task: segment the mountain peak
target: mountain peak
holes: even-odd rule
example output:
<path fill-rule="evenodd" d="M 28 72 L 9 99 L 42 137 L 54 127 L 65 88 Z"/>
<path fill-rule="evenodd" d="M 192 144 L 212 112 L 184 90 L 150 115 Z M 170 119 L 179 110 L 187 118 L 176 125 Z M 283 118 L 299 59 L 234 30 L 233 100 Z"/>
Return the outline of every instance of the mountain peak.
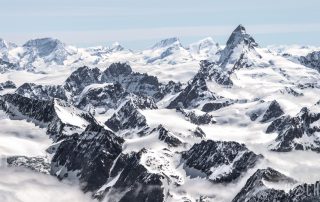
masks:
<path fill-rule="evenodd" d="M 116 52 L 124 50 L 124 48 L 119 42 L 115 42 L 109 47 L 109 51 L 112 52 Z"/>
<path fill-rule="evenodd" d="M 235 28 L 234 32 L 240 32 L 246 34 L 246 30 L 244 26 L 241 24 L 239 25 L 238 25 L 236 29 Z"/>
<path fill-rule="evenodd" d="M 17 47 L 17 45 L 13 43 L 9 42 L 8 42 L 5 40 L 1 38 L 0 39 L 0 49 L 8 49 L 12 48 Z"/>
<path fill-rule="evenodd" d="M 233 48 L 239 44 L 243 42 L 244 44 L 249 46 L 249 48 L 257 47 L 258 45 L 252 37 L 249 34 L 248 35 L 244 26 L 240 24 L 232 33 L 227 42 L 227 47 L 229 47 Z"/>
<path fill-rule="evenodd" d="M 255 48 L 259 46 L 258 45 L 255 41 L 250 35 L 246 33 L 246 30 L 243 25 L 239 25 L 232 33 L 229 38 L 225 47 L 221 54 L 219 61 L 220 64 L 225 67 L 229 65 L 230 63 L 229 67 L 233 69 L 239 69 L 239 68 L 252 66 L 253 62 L 249 57 L 247 53 L 252 52 L 257 58 L 261 58 L 261 57 L 255 50 Z"/>
<path fill-rule="evenodd" d="M 174 44 L 179 44 L 177 45 L 181 46 L 180 40 L 176 37 L 172 37 L 170 38 L 164 39 L 155 44 L 152 48 L 153 49 L 163 48 L 166 47 L 170 46 Z"/>
<path fill-rule="evenodd" d="M 23 46 L 26 47 L 37 47 L 35 48 L 42 46 L 54 45 L 63 44 L 60 40 L 52 38 L 46 37 L 47 38 L 42 38 L 32 39 L 26 42 Z"/>
<path fill-rule="evenodd" d="M 62 64 L 64 59 L 66 56 L 67 52 L 65 48 L 65 44 L 60 41 L 60 40 L 52 38 L 39 38 L 37 39 L 33 39 L 26 42 L 23 46 L 23 47 L 28 49 L 32 49 L 32 51 L 36 51 L 37 54 L 41 57 L 45 57 L 55 52 L 57 54 L 57 58 L 53 59 L 60 64 Z"/>
<path fill-rule="evenodd" d="M 189 45 L 189 49 L 191 53 L 200 54 L 201 52 L 210 53 L 210 52 L 214 54 L 217 53 L 220 48 L 218 43 L 216 43 L 211 37 L 207 37 L 203 39 Z"/>

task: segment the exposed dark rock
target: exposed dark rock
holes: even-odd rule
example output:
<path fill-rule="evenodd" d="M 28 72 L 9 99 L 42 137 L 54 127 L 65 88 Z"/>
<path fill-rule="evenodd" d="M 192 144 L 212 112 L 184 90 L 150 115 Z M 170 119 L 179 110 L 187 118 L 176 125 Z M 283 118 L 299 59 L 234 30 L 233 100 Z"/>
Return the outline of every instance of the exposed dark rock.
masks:
<path fill-rule="evenodd" d="M 107 120 L 105 124 L 111 129 L 116 132 L 121 131 L 119 130 L 133 129 L 137 129 L 140 131 L 148 127 L 147 124 L 146 119 L 138 110 L 137 106 L 130 100 L 129 100 L 109 119 Z"/>
<path fill-rule="evenodd" d="M 105 112 L 109 109 L 116 109 L 120 104 L 128 93 L 125 93 L 125 91 L 120 84 L 116 83 L 117 84 L 108 84 L 101 86 L 97 87 L 93 87 L 87 90 L 86 92 L 82 93 L 79 99 L 77 106 L 78 107 L 87 111 L 90 111 L 90 108 L 97 108 L 104 109 Z"/>
<path fill-rule="evenodd" d="M 189 112 L 191 113 L 188 113 L 187 117 L 189 118 L 190 122 L 195 124 L 197 125 L 201 125 L 213 123 L 217 123 L 213 120 L 213 116 L 209 114 L 197 115 L 193 112 Z"/>
<path fill-rule="evenodd" d="M 99 69 L 97 68 L 91 68 L 84 66 L 83 66 L 74 71 L 66 80 L 64 86 L 64 88 L 68 91 L 72 92 L 73 95 L 78 95 L 82 92 L 85 87 L 91 84 L 98 83 L 102 82 L 101 81 L 100 77 L 101 75 L 101 73 Z"/>
<path fill-rule="evenodd" d="M 289 197 L 285 191 L 281 190 L 277 190 L 272 188 L 268 188 L 264 182 L 282 185 L 292 185 L 296 183 L 293 179 L 286 176 L 271 168 L 265 169 L 258 169 L 247 181 L 245 185 L 231 202 L 241 202 L 245 201 L 252 202 L 262 202 L 277 201 L 290 202 Z"/>
<path fill-rule="evenodd" d="M 271 102 L 267 109 L 264 113 L 262 118 L 260 122 L 264 123 L 279 117 L 284 114 L 284 113 L 280 105 L 277 101 L 275 101 L 275 100 Z"/>
<path fill-rule="evenodd" d="M 213 118 L 213 116 L 207 113 L 202 114 L 198 115 L 193 111 L 189 112 L 187 112 L 184 110 L 180 108 L 178 108 L 177 111 L 182 113 L 186 118 L 186 119 L 192 123 L 197 125 L 201 125 L 213 123 L 217 123 L 216 122 Z"/>
<path fill-rule="evenodd" d="M 172 109 L 180 107 L 185 108 L 195 108 L 201 105 L 202 103 L 211 101 L 217 99 L 215 95 L 211 92 L 209 90 L 206 84 L 205 78 L 200 75 L 194 77 L 190 82 L 189 80 L 187 87 L 169 104 L 167 108 Z"/>
<path fill-rule="evenodd" d="M 128 64 L 124 63 L 113 63 L 112 65 L 103 72 L 101 78 L 102 82 L 112 83 L 116 83 L 116 82 L 120 83 L 127 92 L 131 92 L 140 95 L 145 95 L 152 96 L 158 92 L 159 90 L 160 83 L 159 83 L 157 78 L 153 76 L 150 76 L 146 74 L 137 73 L 132 71 L 131 67 Z"/>
<path fill-rule="evenodd" d="M 224 107 L 226 107 L 232 104 L 233 104 L 233 102 L 229 100 L 224 101 L 226 102 L 212 102 L 204 104 L 201 110 L 205 112 L 210 112 L 218 110 Z"/>
<path fill-rule="evenodd" d="M 292 95 L 296 97 L 300 97 L 304 95 L 304 94 L 297 91 L 290 87 L 286 87 L 282 90 L 279 91 L 283 94 L 287 94 Z"/>
<path fill-rule="evenodd" d="M 316 51 L 312 52 L 305 56 L 301 56 L 299 59 L 299 60 L 302 64 L 306 66 L 317 70 L 318 71 L 320 71 L 320 51 Z"/>
<path fill-rule="evenodd" d="M 172 147 L 176 147 L 182 145 L 182 141 L 171 132 L 167 129 L 165 128 L 161 125 L 160 124 L 157 128 L 153 129 L 150 133 L 152 133 L 156 132 L 160 135 L 158 136 L 159 140 L 160 140 L 166 143 L 170 146 Z"/>
<path fill-rule="evenodd" d="M 221 51 L 221 56 L 218 62 L 222 65 L 220 66 L 225 66 L 229 63 L 234 65 L 233 70 L 238 69 L 243 67 L 247 67 L 251 66 L 251 65 L 247 59 L 246 53 L 250 51 L 254 51 L 255 53 L 254 47 L 255 49 L 258 45 L 252 37 L 248 34 L 246 32 L 245 28 L 241 25 L 239 25 L 232 33 L 227 42 L 226 46 L 222 52 Z M 244 46 L 243 47 L 242 52 L 239 56 L 241 56 L 238 58 L 231 58 L 234 53 L 234 49 L 240 45 Z"/>
<path fill-rule="evenodd" d="M 297 186 L 292 189 L 288 193 L 283 190 L 278 189 L 270 188 L 266 183 L 277 185 L 277 187 L 286 186 L 294 186 L 297 182 L 291 178 L 288 177 L 276 171 L 271 168 L 265 169 L 260 169 L 255 172 L 248 180 L 246 184 L 236 196 L 232 202 L 240 202 L 244 201 L 253 202 L 267 202 L 271 201 L 292 202 L 315 202 L 320 200 L 319 190 L 320 182 L 318 181 L 313 184 L 302 184 Z"/>
<path fill-rule="evenodd" d="M 124 63 L 112 63 L 104 72 L 104 76 L 105 76 L 107 80 L 113 77 L 116 79 L 120 79 L 120 77 L 124 77 L 128 76 L 133 73 L 132 69 L 131 68 L 128 64 Z"/>
<path fill-rule="evenodd" d="M 52 121 L 56 114 L 54 108 L 54 102 L 52 101 L 32 100 L 34 99 L 27 98 L 17 94 L 6 94 L 1 97 L 1 107 L 5 112 L 11 116 L 16 119 L 25 119 L 30 120 L 36 123 L 41 125 L 43 124 L 47 124 Z"/>
<path fill-rule="evenodd" d="M 81 110 L 74 107 L 68 103 L 59 100 L 55 100 L 54 104 L 55 110 L 57 114 L 49 124 L 46 132 L 54 141 L 58 141 L 67 137 L 75 133 L 82 133 L 86 128 L 89 124 L 94 125 L 98 125 L 98 123 L 93 116 L 89 113 Z M 70 116 L 77 120 L 76 122 L 72 120 L 66 119 L 62 116 L 67 115 L 65 114 L 60 115 L 57 111 L 64 111 Z"/>
<path fill-rule="evenodd" d="M 227 42 L 226 46 L 223 50 L 219 52 L 220 56 L 219 60 L 216 62 L 212 62 L 208 60 L 204 60 L 200 62 L 200 69 L 198 73 L 202 75 L 206 79 L 214 81 L 218 84 L 225 86 L 232 86 L 233 84 L 232 79 L 231 81 L 230 75 L 236 70 L 243 68 L 247 68 L 253 66 L 254 62 L 248 55 L 251 53 L 253 53 L 249 55 L 255 55 L 259 59 L 262 57 L 257 53 L 255 49 L 258 45 L 252 37 L 248 34 L 246 32 L 245 28 L 240 24 L 233 32 L 229 38 Z"/>
<path fill-rule="evenodd" d="M 230 71 L 226 71 L 222 68 L 217 63 L 206 60 L 204 60 L 200 62 L 200 69 L 198 73 L 202 75 L 207 79 L 214 81 L 218 84 L 229 87 L 233 85 L 233 83 L 230 77 L 230 75 L 233 73 Z"/>
<path fill-rule="evenodd" d="M 205 138 L 206 136 L 206 135 L 203 130 L 199 127 L 197 126 L 195 130 L 194 129 L 193 134 L 197 137 L 201 138 Z"/>
<path fill-rule="evenodd" d="M 271 146 L 271 150 L 285 152 L 295 150 L 310 150 L 320 152 L 320 141 L 316 133 L 320 131 L 319 125 L 312 124 L 320 119 L 320 113 L 316 113 L 312 112 L 307 108 L 302 108 L 302 110 L 294 117 L 287 116 L 283 116 L 273 121 L 267 128 L 266 133 L 270 133 L 277 132 L 278 135 L 275 141 L 275 144 Z M 304 138 L 306 139 L 304 142 Z"/>
<path fill-rule="evenodd" d="M 47 133 L 55 142 L 62 139 L 77 132 L 78 133 L 82 132 L 88 124 L 96 124 L 97 122 L 94 117 L 90 114 L 74 107 L 68 103 L 58 99 L 47 101 L 27 98 L 17 94 L 6 94 L 0 98 L 0 109 L 4 110 L 11 118 L 20 120 L 24 119 L 32 122 L 43 127 L 47 127 Z M 66 119 L 64 115 L 71 116 L 78 121 L 76 123 L 72 120 Z M 72 122 L 73 124 L 68 123 Z"/>
<path fill-rule="evenodd" d="M 155 102 L 152 97 L 141 95 L 139 96 L 132 93 L 126 92 L 124 88 L 118 82 L 114 84 L 107 84 L 100 86 L 94 87 L 87 89 L 87 91 L 82 93 L 79 98 L 79 103 L 78 101 L 77 107 L 92 113 L 98 112 L 96 113 L 103 113 L 111 109 L 117 109 L 121 104 L 127 100 L 131 100 L 138 108 L 143 109 L 157 109 L 157 106 Z"/>
<path fill-rule="evenodd" d="M 231 142 L 217 141 L 207 140 L 197 144 L 194 144 L 190 150 L 183 152 L 182 157 L 185 161 L 185 165 L 190 168 L 196 169 L 207 176 L 207 178 L 213 182 L 219 183 L 224 182 L 230 182 L 238 178 L 240 175 L 256 165 L 257 161 L 262 158 L 262 155 L 258 155 L 247 149 L 247 148 L 244 144 L 240 144 L 236 142 Z"/>
<path fill-rule="evenodd" d="M 0 58 L 0 73 L 4 73 L 10 70 L 16 70 L 20 69 L 17 65 L 4 60 Z"/>
<path fill-rule="evenodd" d="M 15 83 L 11 81 L 8 81 L 0 83 L 0 90 L 7 89 L 15 89 L 16 87 Z"/>
<path fill-rule="evenodd" d="M 56 176 L 61 179 L 76 176 L 82 184 L 83 191 L 95 191 L 103 185 L 107 181 L 110 176 L 110 171 L 115 160 L 118 157 L 122 150 L 123 139 L 118 137 L 110 131 L 104 129 L 101 126 L 93 124 L 88 126 L 84 132 L 80 134 L 75 133 L 67 138 L 62 142 L 60 144 L 52 160 L 51 169 L 51 174 Z"/>
<path fill-rule="evenodd" d="M 7 163 L 9 167 L 21 167 L 33 170 L 34 171 L 46 174 L 49 174 L 50 172 L 50 163 L 48 159 L 44 157 L 35 157 L 17 156 L 7 157 Z"/>
<path fill-rule="evenodd" d="M 156 173 L 150 173 L 140 162 L 141 157 L 144 151 L 145 150 L 139 151 L 141 152 L 123 155 L 117 159 L 117 161 L 114 166 L 112 173 L 119 175 L 117 180 L 113 186 L 108 188 L 105 194 L 108 199 L 113 202 L 119 201 L 122 202 L 129 202 L 133 201 L 140 202 L 161 202 L 165 201 L 166 193 L 165 194 L 164 184 L 165 178 L 163 175 Z"/>
<path fill-rule="evenodd" d="M 55 98 L 58 98 L 63 100 L 67 100 L 67 98 L 65 90 L 61 85 L 37 85 L 33 83 L 25 83 L 19 87 L 15 92 L 16 93 L 25 97 L 32 98 L 30 99 L 45 100 L 51 100 Z"/>
<path fill-rule="evenodd" d="M 182 84 L 180 82 L 176 83 L 172 81 L 169 81 L 167 84 L 163 85 L 160 86 L 159 92 L 154 95 L 153 97 L 158 101 L 164 98 L 166 95 L 171 94 L 175 94 L 181 91 L 182 89 Z"/>
<path fill-rule="evenodd" d="M 275 100 L 271 101 L 273 102 L 268 102 L 260 101 L 260 102 L 257 107 L 257 108 L 250 111 L 247 114 L 253 122 L 254 121 L 259 120 L 259 122 L 264 123 L 272 121 L 277 118 L 284 114 L 284 113 L 279 103 Z"/>
<path fill-rule="evenodd" d="M 141 95 L 139 96 L 134 94 L 130 94 L 129 96 L 129 100 L 130 98 L 134 104 L 140 109 L 158 109 L 157 105 L 156 105 L 155 101 L 152 97 Z"/>

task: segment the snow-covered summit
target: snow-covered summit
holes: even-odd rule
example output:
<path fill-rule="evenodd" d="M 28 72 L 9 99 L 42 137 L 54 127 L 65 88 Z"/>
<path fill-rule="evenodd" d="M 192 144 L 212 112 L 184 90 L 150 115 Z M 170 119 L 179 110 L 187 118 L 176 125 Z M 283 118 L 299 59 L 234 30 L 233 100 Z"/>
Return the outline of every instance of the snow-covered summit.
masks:
<path fill-rule="evenodd" d="M 1 38 L 0 39 L 0 51 L 3 50 L 9 50 L 9 49 L 17 47 L 17 45 L 13 43 L 7 41 Z"/>
<path fill-rule="evenodd" d="M 118 42 L 114 42 L 109 48 L 109 52 L 116 52 L 125 50 L 125 48 Z"/>
<path fill-rule="evenodd" d="M 210 37 L 207 37 L 203 39 L 198 41 L 199 42 L 191 43 L 189 46 L 189 50 L 193 57 L 196 58 L 206 59 L 209 58 L 218 57 L 219 53 L 220 53 L 221 49 L 220 45 L 216 42 Z"/>
<path fill-rule="evenodd" d="M 42 38 L 38 39 L 35 39 L 27 41 L 23 46 L 23 47 L 35 49 L 39 55 L 40 57 L 47 56 L 53 52 L 54 51 L 56 51 L 60 49 L 63 49 L 65 45 L 60 41 L 58 39 L 48 38 Z"/>
<path fill-rule="evenodd" d="M 152 47 L 151 49 L 168 48 L 167 47 L 175 45 L 180 46 L 182 46 L 180 41 L 177 37 L 174 37 L 170 38 L 164 39 L 158 42 L 153 46 Z"/>
<path fill-rule="evenodd" d="M 258 45 L 253 38 L 253 37 L 246 33 L 246 29 L 241 25 L 239 25 L 232 33 L 227 42 L 226 46 L 222 52 L 221 50 L 221 56 L 219 60 L 219 63 L 223 66 L 229 68 L 227 69 L 234 68 L 240 68 L 243 66 L 251 66 L 252 64 L 252 58 L 258 57 L 258 58 L 262 57 L 256 52 L 255 48 L 259 46 Z"/>

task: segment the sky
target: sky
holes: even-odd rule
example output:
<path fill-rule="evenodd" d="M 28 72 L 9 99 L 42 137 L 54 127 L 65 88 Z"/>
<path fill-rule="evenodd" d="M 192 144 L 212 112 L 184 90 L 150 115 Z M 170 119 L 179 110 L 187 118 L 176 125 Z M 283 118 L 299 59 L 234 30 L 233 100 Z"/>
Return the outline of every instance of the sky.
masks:
<path fill-rule="evenodd" d="M 225 44 L 228 37 L 238 24 L 242 24 L 261 46 L 272 45 L 295 44 L 320 46 L 320 0 L 268 0 L 264 1 L 256 0 L 0 0 L 0 38 L 20 44 L 30 39 L 45 37 L 57 38 L 68 44 L 85 47 L 99 45 L 109 45 L 113 42 L 117 41 L 125 47 L 133 49 L 142 49 L 150 47 L 159 40 L 170 37 L 179 37 L 183 44 L 187 44 L 209 36 L 221 44 Z"/>

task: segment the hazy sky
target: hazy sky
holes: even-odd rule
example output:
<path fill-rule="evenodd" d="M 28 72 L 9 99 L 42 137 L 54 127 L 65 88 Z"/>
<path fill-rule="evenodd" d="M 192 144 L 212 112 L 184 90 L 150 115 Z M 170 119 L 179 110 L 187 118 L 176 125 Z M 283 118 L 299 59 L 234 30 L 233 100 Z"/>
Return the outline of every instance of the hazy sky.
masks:
<path fill-rule="evenodd" d="M 176 36 L 185 44 L 195 41 L 204 37 L 210 36 L 219 43 L 224 44 L 232 30 L 239 24 L 243 24 L 247 29 L 262 46 L 269 44 L 287 44 L 320 45 L 320 0 L 226 0 L 0 0 L 0 22 L 1 26 L 0 37 L 21 44 L 30 38 L 47 37 L 53 37 L 58 38 L 67 43 L 80 46 L 105 45 L 118 41 L 128 48 L 141 49 L 152 46 L 156 41 L 167 37 Z"/>

